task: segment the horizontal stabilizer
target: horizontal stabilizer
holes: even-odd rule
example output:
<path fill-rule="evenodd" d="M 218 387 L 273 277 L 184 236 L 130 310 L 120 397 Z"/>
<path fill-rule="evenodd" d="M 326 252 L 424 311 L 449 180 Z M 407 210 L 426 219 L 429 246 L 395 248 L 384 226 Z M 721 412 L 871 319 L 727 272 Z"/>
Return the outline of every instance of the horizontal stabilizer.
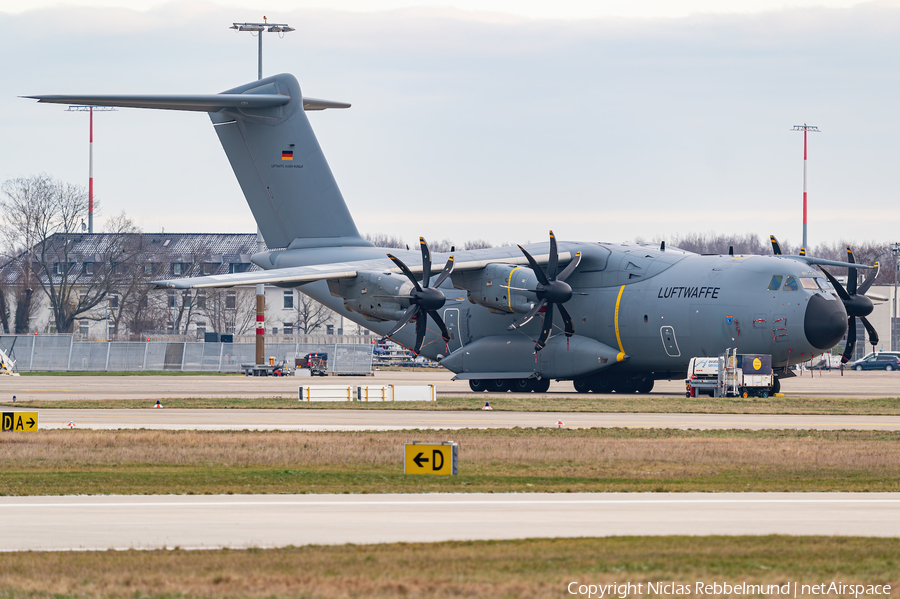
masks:
<path fill-rule="evenodd" d="M 140 108 L 207 112 L 217 112 L 223 109 L 233 108 L 238 109 L 253 109 L 270 108 L 287 105 L 292 97 L 282 94 L 224 93 L 222 94 L 190 95 L 40 95 L 23 97 L 37 100 L 41 103 L 51 103 L 77 105 Z M 303 98 L 304 110 L 322 110 L 330 108 L 347 108 L 351 105 L 347 103 L 311 98 Z"/>

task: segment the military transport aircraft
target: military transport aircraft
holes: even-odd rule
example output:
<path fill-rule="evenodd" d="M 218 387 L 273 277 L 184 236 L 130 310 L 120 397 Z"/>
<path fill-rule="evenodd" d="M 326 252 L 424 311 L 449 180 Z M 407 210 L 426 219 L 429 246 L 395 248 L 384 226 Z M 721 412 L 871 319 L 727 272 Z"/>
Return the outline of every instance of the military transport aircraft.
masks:
<path fill-rule="evenodd" d="M 349 104 L 304 98 L 295 77 L 283 73 L 214 95 L 124 96 L 28 96 L 41 102 L 196 111 L 208 113 L 268 248 L 281 248 L 255 254 L 251 259 L 264 271 L 159 281 L 158 286 L 179 289 L 264 284 L 295 287 L 347 318 L 435 359 L 477 390 L 547 391 L 550 379 L 572 380 L 578 392 L 650 392 L 655 380 L 684 377 L 690 357 L 718 355 L 735 346 L 740 353 L 770 354 L 780 377 L 792 376 L 788 367 L 832 349 L 851 327 L 848 346 L 855 342 L 855 319 L 871 313 L 871 302 L 864 296 L 877 268 L 857 290 L 855 268 L 846 289 L 819 266 L 848 266 L 844 263 L 804 256 L 698 255 L 661 245 L 557 241 L 551 231 L 548 243 L 431 255 L 423 239 L 418 252 L 399 249 L 388 254 L 361 238 L 304 111 L 345 107 Z"/>

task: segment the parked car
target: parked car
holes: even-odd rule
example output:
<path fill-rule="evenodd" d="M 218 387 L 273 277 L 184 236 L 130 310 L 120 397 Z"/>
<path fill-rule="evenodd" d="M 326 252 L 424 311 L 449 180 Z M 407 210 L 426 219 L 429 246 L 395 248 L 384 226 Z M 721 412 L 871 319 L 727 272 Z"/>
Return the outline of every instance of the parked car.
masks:
<path fill-rule="evenodd" d="M 856 361 L 853 365 L 853 369 L 858 371 L 867 370 L 883 370 L 887 371 L 900 370 L 900 355 L 894 353 L 884 352 L 880 352 L 871 354 L 860 360 Z"/>

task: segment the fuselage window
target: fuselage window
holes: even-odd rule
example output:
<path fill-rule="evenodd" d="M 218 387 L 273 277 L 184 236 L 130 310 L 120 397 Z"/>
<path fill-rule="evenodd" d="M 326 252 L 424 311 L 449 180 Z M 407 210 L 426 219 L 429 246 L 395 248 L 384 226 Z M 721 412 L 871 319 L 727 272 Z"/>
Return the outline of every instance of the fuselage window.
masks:
<path fill-rule="evenodd" d="M 788 276 L 783 286 L 783 290 L 788 291 L 798 291 L 798 284 L 795 278 L 791 276 Z"/>
<path fill-rule="evenodd" d="M 815 278 L 800 277 L 800 283 L 804 289 L 817 290 L 818 288 L 814 279 Z"/>
<path fill-rule="evenodd" d="M 768 287 L 768 291 L 777 291 L 781 285 L 784 276 L 778 275 L 774 275 L 771 280 Z"/>

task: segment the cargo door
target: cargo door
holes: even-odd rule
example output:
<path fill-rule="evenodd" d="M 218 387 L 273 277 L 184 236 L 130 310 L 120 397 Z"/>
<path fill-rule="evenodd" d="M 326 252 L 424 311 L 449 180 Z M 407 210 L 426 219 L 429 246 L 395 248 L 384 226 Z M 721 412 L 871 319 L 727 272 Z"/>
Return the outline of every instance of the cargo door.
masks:
<path fill-rule="evenodd" d="M 462 337 L 460 327 L 459 308 L 446 308 L 443 313 L 443 319 L 447 328 L 450 338 L 448 345 L 448 350 L 450 353 L 462 347 Z M 441 351 L 440 353 L 445 353 Z"/>

